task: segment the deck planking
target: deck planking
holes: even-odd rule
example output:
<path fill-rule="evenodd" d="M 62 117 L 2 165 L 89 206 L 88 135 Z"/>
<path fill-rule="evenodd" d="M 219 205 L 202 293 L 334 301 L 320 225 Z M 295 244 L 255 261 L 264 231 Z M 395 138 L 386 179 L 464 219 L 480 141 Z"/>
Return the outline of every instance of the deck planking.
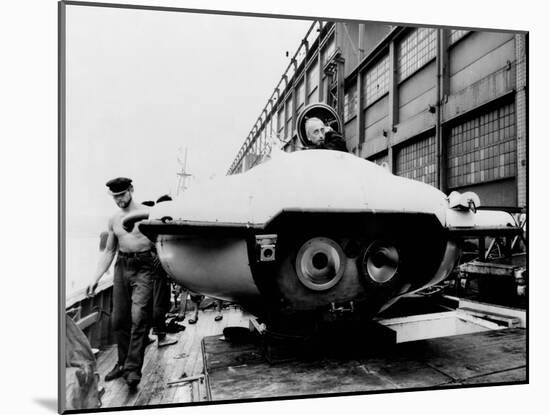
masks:
<path fill-rule="evenodd" d="M 149 345 L 146 350 L 142 370 L 142 379 L 136 392 L 131 394 L 123 378 L 119 378 L 109 382 L 104 381 L 105 375 L 113 368 L 117 361 L 117 352 L 116 345 L 111 345 L 100 351 L 97 357 L 98 372 L 100 376 L 100 387 L 104 387 L 105 392 L 102 398 L 102 408 L 108 408 L 132 406 L 144 406 L 164 404 L 197 402 L 206 399 L 206 391 L 204 380 L 168 386 L 167 382 L 177 380 L 182 377 L 198 375 L 203 374 L 203 365 L 201 347 L 201 341 L 204 336 L 222 335 L 223 328 L 230 326 L 248 326 L 248 316 L 239 309 L 232 306 L 223 310 L 223 319 L 218 322 L 213 321 L 216 314 L 215 310 L 208 310 L 200 311 L 198 322 L 194 325 L 188 324 L 187 319 L 182 324 L 187 328 L 183 331 L 175 334 L 169 334 L 179 339 L 177 344 L 160 349 L 156 348 L 156 342 Z"/>
<path fill-rule="evenodd" d="M 103 408 L 126 407 L 199 402 L 206 400 L 209 392 L 213 400 L 251 399 L 331 393 L 361 392 L 454 385 L 515 382 L 526 382 L 526 368 L 525 329 L 509 329 L 418 341 L 397 345 L 383 354 L 351 358 L 344 356 L 340 359 L 329 358 L 305 361 L 298 360 L 271 365 L 266 361 L 257 345 L 249 344 L 233 345 L 221 339 L 223 328 L 230 326 L 248 327 L 248 316 L 239 309 L 232 307 L 225 310 L 223 321 L 214 322 L 215 310 L 201 311 L 197 325 L 190 325 L 185 321 L 186 330 L 173 335 L 179 339 L 177 344 L 159 350 L 154 342 L 146 348 L 142 380 L 136 393 L 130 393 L 123 379 L 104 382 L 104 376 L 116 364 L 117 352 L 114 345 L 102 350 L 98 357 L 98 370 L 101 378 L 100 385 L 104 387 Z M 204 373 L 204 366 L 200 342 L 204 342 L 207 365 L 209 391 L 205 379 L 169 386 L 167 382 Z"/>
<path fill-rule="evenodd" d="M 310 361 L 296 360 L 271 365 L 264 359 L 258 359 L 260 347 L 252 345 L 231 345 L 212 337 L 205 338 L 203 344 L 212 400 L 257 399 L 325 394 L 440 387 L 489 383 L 523 383 L 527 382 L 525 329 L 504 329 L 397 344 L 380 352 L 372 352 L 363 356 L 318 359 Z"/>

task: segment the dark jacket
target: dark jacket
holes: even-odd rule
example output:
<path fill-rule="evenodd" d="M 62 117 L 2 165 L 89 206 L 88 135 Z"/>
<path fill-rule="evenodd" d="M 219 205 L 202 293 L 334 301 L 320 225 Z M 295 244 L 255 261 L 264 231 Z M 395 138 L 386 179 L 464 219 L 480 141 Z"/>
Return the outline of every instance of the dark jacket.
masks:
<path fill-rule="evenodd" d="M 346 146 L 345 141 L 342 136 L 342 135 L 334 131 L 330 131 L 325 135 L 325 139 L 323 144 L 315 145 L 310 148 L 313 149 L 327 149 L 331 150 L 347 152 L 348 151 Z"/>

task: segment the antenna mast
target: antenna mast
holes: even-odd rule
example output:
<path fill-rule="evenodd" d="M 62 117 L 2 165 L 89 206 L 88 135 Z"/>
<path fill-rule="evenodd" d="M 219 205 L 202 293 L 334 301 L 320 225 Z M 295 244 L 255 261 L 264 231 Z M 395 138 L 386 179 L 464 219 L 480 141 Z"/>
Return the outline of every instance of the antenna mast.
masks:
<path fill-rule="evenodd" d="M 177 159 L 181 169 L 177 172 L 178 182 L 176 192 L 177 197 L 187 189 L 186 183 L 188 178 L 189 177 L 193 176 L 187 172 L 187 146 L 185 150 L 184 160 L 183 163 L 179 155 Z M 181 147 L 180 150 L 181 153 Z"/>

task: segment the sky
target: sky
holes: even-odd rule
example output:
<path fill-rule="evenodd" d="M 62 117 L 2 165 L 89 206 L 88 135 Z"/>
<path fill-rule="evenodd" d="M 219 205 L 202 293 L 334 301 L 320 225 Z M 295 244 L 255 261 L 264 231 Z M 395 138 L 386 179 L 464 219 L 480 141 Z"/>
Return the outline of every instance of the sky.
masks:
<path fill-rule="evenodd" d="M 138 201 L 156 199 L 164 193 L 175 194 L 177 186 L 178 156 L 182 161 L 187 148 L 187 169 L 193 176 L 188 184 L 225 174 L 289 62 L 286 51 L 292 55 L 310 26 L 312 21 L 189 13 L 73 6 L 68 5 L 66 23 L 66 130 L 67 232 L 80 230 L 81 225 L 104 220 L 117 209 L 105 186 L 107 180 L 120 175 L 134 180 L 135 196 Z"/>

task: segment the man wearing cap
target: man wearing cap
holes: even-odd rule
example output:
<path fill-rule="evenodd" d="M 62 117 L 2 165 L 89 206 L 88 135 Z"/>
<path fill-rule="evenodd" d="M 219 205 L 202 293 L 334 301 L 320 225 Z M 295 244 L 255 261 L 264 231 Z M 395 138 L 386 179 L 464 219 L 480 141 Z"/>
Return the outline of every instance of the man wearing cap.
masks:
<path fill-rule="evenodd" d="M 122 220 L 126 215 L 145 209 L 132 199 L 133 189 L 132 180 L 124 177 L 119 177 L 105 183 L 110 193 L 120 210 L 108 220 L 108 235 L 106 247 L 99 260 L 92 284 L 88 285 L 87 294 L 92 297 L 100 279 L 109 268 L 116 255 L 113 289 L 113 305 L 112 322 L 118 349 L 118 363 L 105 377 L 106 382 L 124 376 L 129 387 L 134 389 L 140 381 L 145 348 L 147 344 L 151 313 L 154 275 L 157 269 L 158 261 L 151 241 L 142 234 L 135 225 L 130 231 L 124 229 Z"/>
<path fill-rule="evenodd" d="M 313 117 L 306 120 L 305 125 L 305 129 L 307 138 L 313 145 L 308 149 L 326 149 L 347 152 L 346 144 L 341 134 L 338 133 L 329 126 L 328 126 L 320 119 L 316 117 Z"/>

